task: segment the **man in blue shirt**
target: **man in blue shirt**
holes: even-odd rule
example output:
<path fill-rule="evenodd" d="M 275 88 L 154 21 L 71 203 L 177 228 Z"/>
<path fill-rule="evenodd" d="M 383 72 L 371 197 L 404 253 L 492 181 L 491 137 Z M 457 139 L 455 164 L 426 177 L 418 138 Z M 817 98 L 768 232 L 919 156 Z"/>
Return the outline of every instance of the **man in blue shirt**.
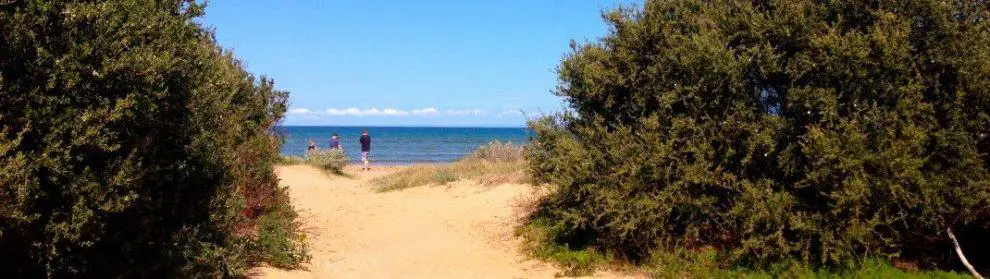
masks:
<path fill-rule="evenodd" d="M 362 170 L 370 170 L 369 161 L 369 155 L 371 147 L 371 139 L 369 135 L 367 129 L 363 129 L 362 134 L 360 138 L 361 152 L 361 158 L 364 164 Z"/>

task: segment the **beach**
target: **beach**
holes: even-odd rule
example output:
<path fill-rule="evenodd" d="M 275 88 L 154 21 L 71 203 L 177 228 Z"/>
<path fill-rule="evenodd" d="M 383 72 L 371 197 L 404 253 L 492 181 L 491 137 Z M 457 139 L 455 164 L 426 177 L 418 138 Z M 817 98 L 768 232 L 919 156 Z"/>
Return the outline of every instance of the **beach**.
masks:
<path fill-rule="evenodd" d="M 300 270 L 284 270 L 268 267 L 255 268 L 250 275 L 255 278 L 553 278 L 561 270 L 552 264 L 532 259 L 521 250 L 521 240 L 513 233 L 532 203 L 540 195 L 534 186 L 523 184 L 507 184 L 484 186 L 469 180 L 456 181 L 442 186 L 430 185 L 380 193 L 369 180 L 401 170 L 402 166 L 376 167 L 364 173 L 355 166 L 346 167 L 343 175 L 331 175 L 307 165 L 276 166 L 276 172 L 282 186 L 288 187 L 294 206 L 299 213 L 313 259 Z M 627 275 L 598 271 L 593 278 L 620 278 Z"/>

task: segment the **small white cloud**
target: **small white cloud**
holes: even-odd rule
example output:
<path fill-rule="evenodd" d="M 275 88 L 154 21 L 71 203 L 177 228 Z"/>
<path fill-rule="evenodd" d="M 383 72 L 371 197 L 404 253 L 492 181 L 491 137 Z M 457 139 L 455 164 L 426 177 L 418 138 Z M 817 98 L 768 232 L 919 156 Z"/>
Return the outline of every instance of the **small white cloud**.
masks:
<path fill-rule="evenodd" d="M 412 110 L 412 114 L 417 115 L 434 115 L 438 113 L 439 112 L 436 108 L 430 107 L 431 108 L 414 109 Z"/>
<path fill-rule="evenodd" d="M 392 116 L 404 116 L 409 114 L 407 111 L 390 108 L 387 108 L 381 111 L 382 116 L 383 115 Z"/>
<path fill-rule="evenodd" d="M 407 116 L 414 115 L 419 116 L 434 115 L 440 113 L 437 109 L 432 107 L 428 108 L 414 109 L 410 111 L 399 109 L 391 108 L 377 109 L 379 108 L 361 109 L 353 107 L 345 109 L 337 109 L 333 108 L 327 109 L 325 111 L 327 115 L 338 116 Z"/>
<path fill-rule="evenodd" d="M 360 111 L 359 116 L 365 116 L 363 115 L 373 116 L 380 115 L 384 113 L 376 108 L 373 108 L 369 110 L 364 110 Z"/>
<path fill-rule="evenodd" d="M 312 113 L 312 111 L 306 108 L 296 108 L 292 109 L 289 109 L 288 112 L 290 114 L 308 114 Z"/>
<path fill-rule="evenodd" d="M 476 115 L 474 116 L 482 115 L 486 114 L 486 111 L 478 109 L 463 109 L 459 110 L 445 110 L 445 114 L 452 115 Z"/>
<path fill-rule="evenodd" d="M 526 118 L 531 118 L 540 117 L 546 114 L 539 112 L 526 112 L 519 109 L 507 109 L 509 110 L 505 110 L 501 111 L 500 115 L 504 117 L 509 117 L 522 116 Z"/>
<path fill-rule="evenodd" d="M 326 114 L 336 116 L 342 115 L 346 115 L 348 111 L 339 109 L 334 109 L 330 108 L 332 109 L 327 109 L 325 110 Z"/>

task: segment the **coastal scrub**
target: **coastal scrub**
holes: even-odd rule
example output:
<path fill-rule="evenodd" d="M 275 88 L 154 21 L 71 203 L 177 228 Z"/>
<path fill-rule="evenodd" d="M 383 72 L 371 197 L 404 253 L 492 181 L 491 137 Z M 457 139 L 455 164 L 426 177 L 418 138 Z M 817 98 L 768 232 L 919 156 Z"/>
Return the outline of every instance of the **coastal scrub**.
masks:
<path fill-rule="evenodd" d="M 566 112 L 530 122 L 535 135 L 525 154 L 535 180 L 555 187 L 535 217 L 559 234 L 549 240 L 581 251 L 586 247 L 635 263 L 646 263 L 664 254 L 710 249 L 718 267 L 768 268 L 783 262 L 797 262 L 813 269 L 841 267 L 871 259 L 907 262 L 923 268 L 961 268 L 948 233 L 954 231 L 974 266 L 990 272 L 990 214 L 990 45 L 990 7 L 981 1 L 646 1 L 642 7 L 624 7 L 602 14 L 611 31 L 600 40 L 573 44 L 558 68 L 560 82 L 556 91 L 570 106 Z"/>
<path fill-rule="evenodd" d="M 238 277 L 260 260 L 281 266 L 296 266 L 308 257 L 286 194 L 272 171 L 282 139 L 271 131 L 285 112 L 288 92 L 275 89 L 273 80 L 246 72 L 241 62 L 217 44 L 211 29 L 200 25 L 205 6 L 196 1 L 169 0 L 155 1 L 3 1 L 0 5 L 0 239 L 0 274 L 13 278 L 143 278 Z"/>

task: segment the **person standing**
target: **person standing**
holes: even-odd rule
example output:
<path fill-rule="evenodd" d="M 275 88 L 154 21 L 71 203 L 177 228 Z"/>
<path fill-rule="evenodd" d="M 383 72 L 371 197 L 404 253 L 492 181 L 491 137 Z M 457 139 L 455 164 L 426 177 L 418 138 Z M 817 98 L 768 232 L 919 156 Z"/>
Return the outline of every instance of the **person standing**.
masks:
<path fill-rule="evenodd" d="M 362 170 L 370 170 L 369 161 L 369 155 L 371 147 L 371 138 L 368 134 L 368 130 L 363 128 L 362 133 L 360 138 L 361 152 L 361 158 L 363 162 L 363 166 Z"/>
<path fill-rule="evenodd" d="M 316 150 L 316 144 L 311 138 L 308 143 L 307 152 L 312 152 Z"/>
<path fill-rule="evenodd" d="M 330 140 L 330 144 L 329 145 L 331 149 L 341 149 L 341 147 L 339 141 L 339 135 L 336 133 L 334 133 L 331 138 Z"/>

